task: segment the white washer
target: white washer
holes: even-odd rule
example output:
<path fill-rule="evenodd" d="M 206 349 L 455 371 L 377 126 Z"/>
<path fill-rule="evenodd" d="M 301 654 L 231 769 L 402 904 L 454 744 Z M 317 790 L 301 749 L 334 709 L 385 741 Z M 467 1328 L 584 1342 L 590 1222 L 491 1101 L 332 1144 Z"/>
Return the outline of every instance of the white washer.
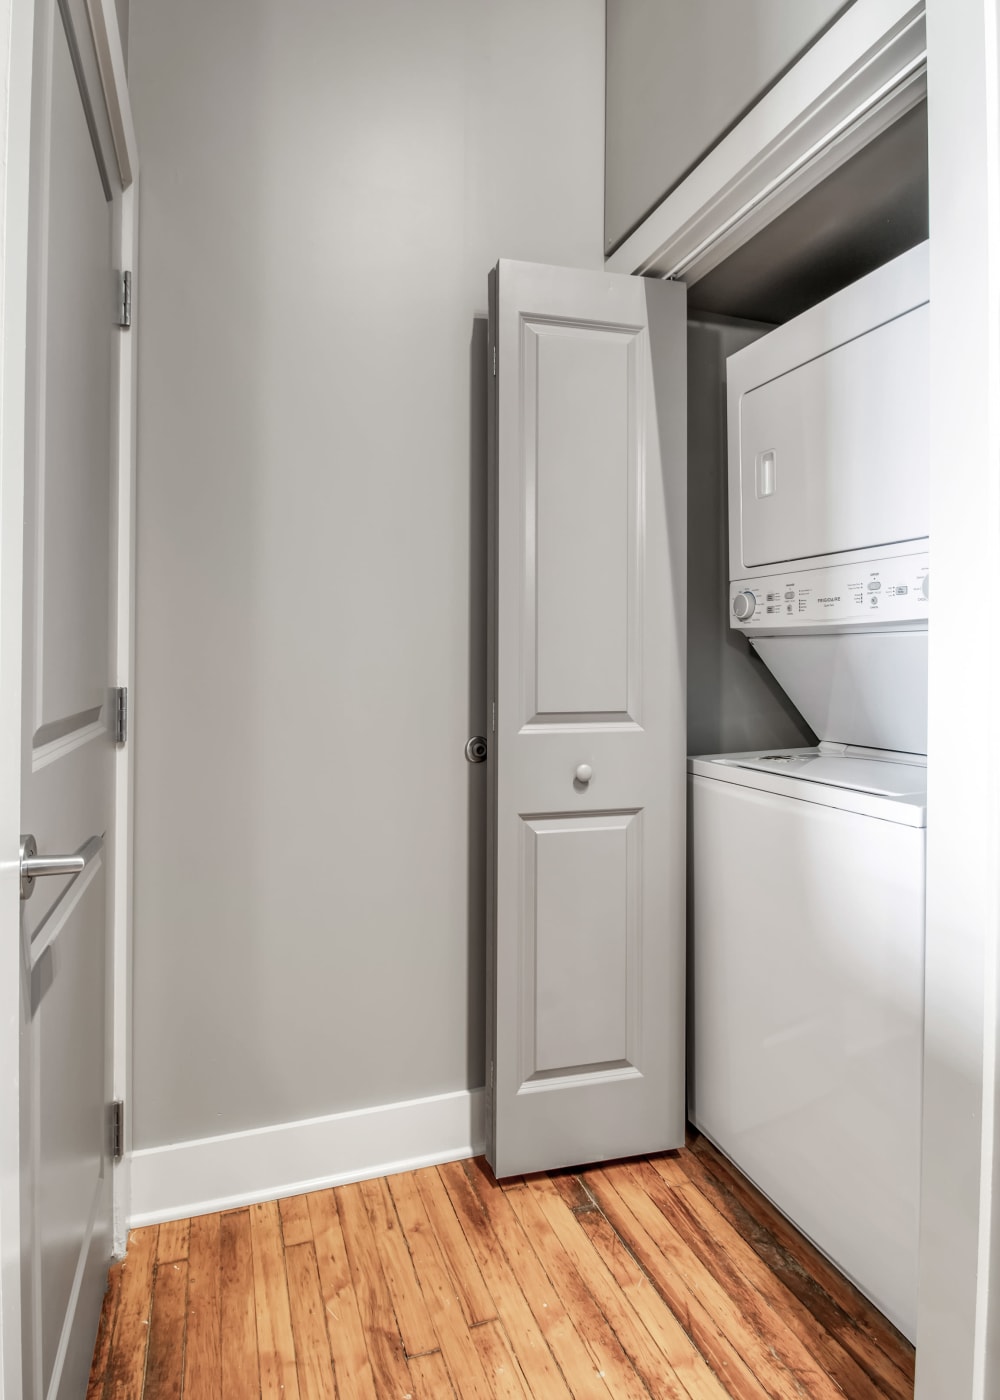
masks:
<path fill-rule="evenodd" d="M 915 1334 L 922 1041 L 926 770 L 922 757 L 822 743 L 818 749 L 768 751 L 689 759 L 691 807 L 692 1027 L 691 1118 L 699 1128 L 912 1340 Z"/>

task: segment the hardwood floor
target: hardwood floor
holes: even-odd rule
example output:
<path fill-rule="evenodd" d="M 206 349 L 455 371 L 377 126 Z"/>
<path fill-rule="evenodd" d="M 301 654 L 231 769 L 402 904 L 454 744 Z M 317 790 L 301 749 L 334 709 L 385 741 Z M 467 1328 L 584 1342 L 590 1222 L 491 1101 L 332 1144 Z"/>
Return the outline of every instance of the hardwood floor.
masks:
<path fill-rule="evenodd" d="M 113 1268 L 97 1343 L 87 1400 L 243 1400 L 246 1396 L 290 1400 L 490 1400 L 494 1397 L 531 1397 L 535 1400 L 705 1400 L 813 1397 L 817 1400 L 909 1400 L 913 1392 L 913 1348 L 704 1139 L 695 1136 L 684 1151 L 572 1173 L 541 1175 L 497 1185 L 481 1158 L 132 1232 L 126 1260 Z"/>

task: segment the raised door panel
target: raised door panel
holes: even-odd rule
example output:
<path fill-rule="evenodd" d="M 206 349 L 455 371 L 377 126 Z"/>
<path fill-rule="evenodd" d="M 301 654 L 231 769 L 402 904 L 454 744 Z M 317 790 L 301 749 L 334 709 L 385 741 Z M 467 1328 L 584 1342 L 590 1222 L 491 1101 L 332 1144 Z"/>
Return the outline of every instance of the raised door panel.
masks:
<path fill-rule="evenodd" d="M 635 615 L 635 507 L 637 467 L 634 440 L 629 440 L 629 423 L 635 421 L 636 333 L 598 326 L 555 324 L 526 320 L 523 325 L 523 359 L 525 371 L 525 530 L 528 548 L 525 573 L 527 625 L 525 633 L 526 676 L 534 676 L 527 723 L 600 716 L 628 718 L 630 690 L 635 699 L 634 645 L 630 647 L 629 618 Z"/>
<path fill-rule="evenodd" d="M 50 327 L 44 346 L 42 434 L 38 455 L 35 572 L 34 666 L 36 746 L 56 740 L 99 719 L 108 684 L 111 495 L 111 343 L 112 327 L 111 220 L 63 31 L 59 24 L 53 71 L 47 220 L 49 253 L 41 311 Z"/>
<path fill-rule="evenodd" d="M 638 947 L 641 875 L 641 813 L 525 820 L 522 1024 L 524 1033 L 521 1074 L 523 1085 L 542 1085 L 554 1077 L 572 1074 L 598 1077 L 634 1066 L 638 1039 Z"/>

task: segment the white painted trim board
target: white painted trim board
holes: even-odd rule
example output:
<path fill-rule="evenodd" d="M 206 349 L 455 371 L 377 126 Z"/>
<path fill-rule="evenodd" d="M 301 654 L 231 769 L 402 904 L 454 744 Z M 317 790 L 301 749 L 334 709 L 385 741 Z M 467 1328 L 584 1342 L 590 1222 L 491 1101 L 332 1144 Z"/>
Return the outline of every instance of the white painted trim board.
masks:
<path fill-rule="evenodd" d="M 607 271 L 658 275 L 693 283 L 907 109 L 923 96 L 926 50 L 922 0 L 857 0 L 816 42 L 606 260 Z"/>
<path fill-rule="evenodd" d="M 0 1398 L 14 1400 L 22 1395 L 21 1334 L 22 1237 L 21 1232 L 19 1065 L 20 1003 L 23 970 L 18 867 L 20 825 L 24 479 L 30 151 L 35 6 L 31 0 L 0 0 L 0 212 Z"/>
<path fill-rule="evenodd" d="M 134 1151 L 130 1157 L 131 1197 L 130 1228 L 184 1218 L 478 1155 L 484 1146 L 484 1089 L 466 1090 L 246 1131 Z"/>
<path fill-rule="evenodd" d="M 135 591 L 136 479 L 138 368 L 138 333 L 134 327 L 118 336 L 116 374 L 117 395 L 116 420 L 115 659 L 115 684 L 128 689 L 128 741 L 115 751 L 115 822 L 110 844 L 113 903 L 111 950 L 112 966 L 112 1003 L 109 1009 L 112 1039 L 112 1098 L 131 1106 L 131 1031 L 134 750 Z M 133 318 L 141 305 L 138 272 L 139 184 L 136 180 L 117 197 L 118 268 L 131 269 Z M 113 1246 L 116 1257 L 125 1255 L 130 1183 L 128 1158 L 113 1164 Z M 125 1151 L 130 1143 L 130 1112 L 125 1113 Z"/>

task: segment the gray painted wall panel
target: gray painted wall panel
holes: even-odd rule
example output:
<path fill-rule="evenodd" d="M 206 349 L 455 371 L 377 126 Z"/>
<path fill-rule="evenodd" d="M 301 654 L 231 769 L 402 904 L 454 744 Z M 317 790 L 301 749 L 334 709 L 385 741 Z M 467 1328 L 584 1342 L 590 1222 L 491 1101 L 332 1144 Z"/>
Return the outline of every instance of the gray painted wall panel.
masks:
<path fill-rule="evenodd" d="M 607 0 L 606 191 L 605 244 L 608 251 L 616 247 L 844 9 L 844 0 L 682 0 L 668 5 L 662 0 Z"/>
<path fill-rule="evenodd" d="M 763 664 L 750 652 L 747 638 L 728 626 L 728 537 L 725 358 L 761 336 L 763 328 L 691 320 L 688 333 L 688 753 L 704 754 L 814 743 L 815 737 Z"/>
<path fill-rule="evenodd" d="M 487 270 L 499 256 L 601 267 L 604 16 L 602 0 L 443 0 L 273 6 L 269 0 L 133 0 L 130 42 L 142 176 L 142 264 L 136 304 L 140 352 L 134 1050 L 134 1144 L 140 1148 L 482 1084 L 485 769 L 467 766 L 462 749 L 470 733 L 485 732 L 485 407 Z"/>
<path fill-rule="evenodd" d="M 116 12 L 126 66 L 128 70 L 128 51 L 129 45 L 128 41 L 129 29 L 129 0 L 116 0 Z"/>

